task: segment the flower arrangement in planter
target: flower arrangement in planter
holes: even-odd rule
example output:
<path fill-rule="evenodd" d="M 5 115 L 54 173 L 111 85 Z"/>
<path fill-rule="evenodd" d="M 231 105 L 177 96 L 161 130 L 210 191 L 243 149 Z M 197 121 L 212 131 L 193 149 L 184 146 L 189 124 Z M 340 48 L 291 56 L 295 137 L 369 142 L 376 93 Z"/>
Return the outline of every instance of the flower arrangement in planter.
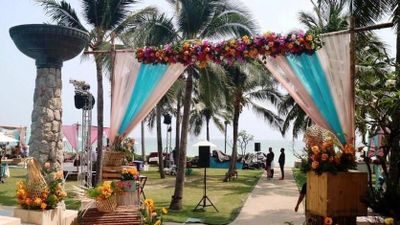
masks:
<path fill-rule="evenodd" d="M 132 168 L 123 168 L 121 174 L 121 181 L 117 183 L 119 188 L 126 192 L 133 192 L 137 190 L 137 182 L 139 179 L 139 174 L 138 170 L 134 167 L 130 167 Z"/>
<path fill-rule="evenodd" d="M 318 174 L 322 174 L 324 172 L 330 172 L 334 174 L 338 172 L 344 172 L 356 168 L 355 155 L 355 150 L 353 146 L 349 144 L 343 145 L 338 141 L 334 134 L 319 127 L 314 126 L 307 129 L 304 138 L 306 144 L 306 148 L 307 158 L 302 160 L 302 169 L 304 172 L 313 171 Z"/>
<path fill-rule="evenodd" d="M 115 182 L 109 181 L 104 181 L 103 183 L 93 188 L 88 189 L 88 193 L 89 197 L 96 200 L 96 206 L 99 211 L 104 212 L 111 212 L 115 210 L 117 206 L 116 193 L 116 187 Z"/>
<path fill-rule="evenodd" d="M 135 142 L 134 139 L 128 138 L 124 138 L 120 136 L 117 136 L 114 141 L 112 145 L 107 149 L 104 154 L 103 165 L 108 166 L 121 166 L 123 163 L 125 158 L 132 158 L 133 156 L 133 147 Z"/>
<path fill-rule="evenodd" d="M 63 171 L 57 171 L 50 168 L 50 163 L 45 163 L 43 169 L 37 160 L 31 158 L 27 160 L 28 173 L 26 181 L 21 181 L 17 182 L 16 187 L 17 185 L 16 195 L 18 199 L 18 205 L 24 209 L 33 210 L 44 210 L 53 209 L 57 207 L 58 203 L 62 201 L 67 195 L 64 190 Z"/>
<path fill-rule="evenodd" d="M 163 215 L 169 214 L 168 213 L 168 209 L 164 208 L 162 208 L 158 213 L 157 211 L 153 200 L 151 199 L 146 199 L 143 203 L 140 209 L 141 214 L 142 218 L 142 223 L 145 225 L 162 225 L 163 223 Z"/>

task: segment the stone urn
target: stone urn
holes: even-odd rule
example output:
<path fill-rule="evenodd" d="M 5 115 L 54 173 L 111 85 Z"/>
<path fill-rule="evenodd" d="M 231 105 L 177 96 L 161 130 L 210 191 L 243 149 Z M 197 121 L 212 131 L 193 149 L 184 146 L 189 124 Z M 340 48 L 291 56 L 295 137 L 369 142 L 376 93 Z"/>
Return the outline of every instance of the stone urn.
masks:
<path fill-rule="evenodd" d="M 42 164 L 50 161 L 51 167 L 58 170 L 62 168 L 63 158 L 63 138 L 61 130 L 62 126 L 62 112 L 61 93 L 62 87 L 61 68 L 64 61 L 71 59 L 79 54 L 87 44 L 89 40 L 89 35 L 85 32 L 77 29 L 54 25 L 42 24 L 29 24 L 25 25 L 21 25 L 10 28 L 10 35 L 19 50 L 29 57 L 33 58 L 36 62 L 37 71 L 33 103 L 31 131 L 31 137 L 29 143 L 31 156 L 39 160 Z"/>

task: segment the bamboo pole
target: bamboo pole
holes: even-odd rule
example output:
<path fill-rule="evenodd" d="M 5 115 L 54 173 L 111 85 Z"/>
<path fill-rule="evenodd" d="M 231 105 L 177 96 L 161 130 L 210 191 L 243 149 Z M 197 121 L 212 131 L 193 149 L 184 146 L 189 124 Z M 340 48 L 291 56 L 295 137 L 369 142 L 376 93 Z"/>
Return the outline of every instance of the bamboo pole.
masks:
<path fill-rule="evenodd" d="M 388 22 L 390 23 L 384 23 L 367 26 L 364 27 L 354 28 L 354 23 L 353 25 L 353 29 L 355 33 L 359 33 L 360 32 L 376 30 L 381 29 L 390 28 L 394 26 L 393 22 Z M 347 29 L 349 30 L 343 30 L 327 33 L 322 34 L 319 36 L 324 37 L 338 35 L 348 33 L 352 32 L 351 31 L 351 29 Z"/>
<path fill-rule="evenodd" d="M 353 15 L 350 18 L 350 42 L 349 46 L 350 50 L 350 73 L 351 79 L 352 95 L 353 105 L 351 114 L 355 116 L 355 75 L 356 77 L 355 68 L 355 32 L 354 25 L 355 19 Z M 355 123 L 353 122 L 354 123 L 350 125 L 353 127 L 353 138 L 352 143 L 354 147 L 355 145 L 355 138 L 356 134 Z"/>

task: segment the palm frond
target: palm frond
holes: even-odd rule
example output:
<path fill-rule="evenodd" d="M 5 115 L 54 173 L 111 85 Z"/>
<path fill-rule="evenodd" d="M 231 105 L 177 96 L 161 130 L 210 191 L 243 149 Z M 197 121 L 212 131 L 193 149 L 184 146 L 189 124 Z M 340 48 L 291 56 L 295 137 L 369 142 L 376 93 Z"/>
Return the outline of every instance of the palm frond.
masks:
<path fill-rule="evenodd" d="M 260 116 L 273 127 L 279 129 L 280 129 L 281 126 L 283 121 L 279 116 L 270 110 L 259 105 L 257 103 L 251 102 L 251 103 L 249 106 L 256 114 Z"/>
<path fill-rule="evenodd" d="M 220 38 L 232 36 L 236 36 L 251 35 L 255 34 L 258 30 L 258 26 L 256 22 L 251 15 L 243 6 L 239 1 L 220 1 L 213 16 L 208 25 L 199 36 L 201 38 L 207 38 L 214 37 Z"/>
<path fill-rule="evenodd" d="M 53 21 L 57 22 L 58 25 L 70 27 L 79 29 L 87 32 L 86 28 L 82 25 L 75 11 L 71 6 L 70 4 L 63 0 L 59 2 L 55 0 L 36 0 L 44 9 L 48 15 L 52 18 Z"/>

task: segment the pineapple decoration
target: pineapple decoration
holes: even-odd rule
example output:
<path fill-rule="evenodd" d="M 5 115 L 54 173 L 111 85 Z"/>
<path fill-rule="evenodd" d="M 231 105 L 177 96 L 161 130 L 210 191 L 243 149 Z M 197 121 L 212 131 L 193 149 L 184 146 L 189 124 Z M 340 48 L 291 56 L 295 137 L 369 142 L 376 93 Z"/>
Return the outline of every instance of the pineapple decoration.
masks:
<path fill-rule="evenodd" d="M 32 158 L 27 158 L 27 166 L 28 170 L 26 180 L 17 182 L 17 190 L 16 194 L 18 199 L 18 203 L 22 208 L 27 209 L 39 209 L 43 210 L 48 209 L 53 209 L 57 207 L 58 203 L 62 201 L 67 195 L 64 190 L 64 186 L 63 171 L 54 171 L 50 169 L 50 163 L 45 163 L 43 169 L 38 160 Z"/>

